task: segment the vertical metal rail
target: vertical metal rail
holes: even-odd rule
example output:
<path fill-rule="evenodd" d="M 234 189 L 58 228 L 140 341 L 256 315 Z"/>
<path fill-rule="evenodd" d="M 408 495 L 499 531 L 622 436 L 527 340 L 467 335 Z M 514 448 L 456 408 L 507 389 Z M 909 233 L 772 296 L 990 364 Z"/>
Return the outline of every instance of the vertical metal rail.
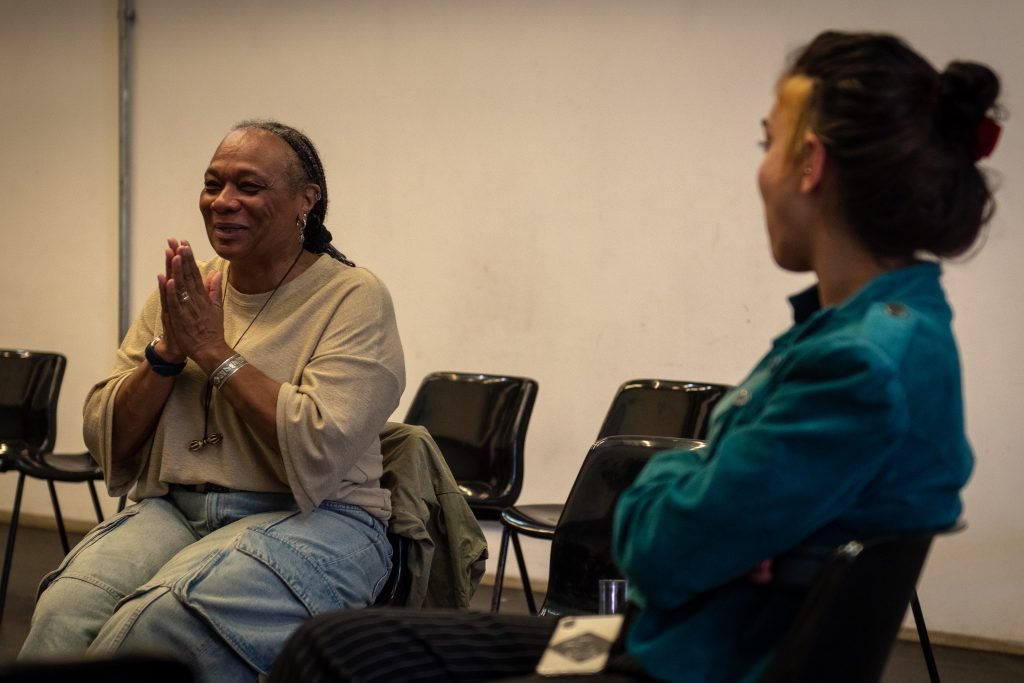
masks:
<path fill-rule="evenodd" d="M 132 34 L 136 15 L 134 0 L 118 0 L 119 42 L 118 46 L 119 64 L 119 80 L 118 84 L 119 106 L 119 213 L 118 239 L 119 271 L 118 292 L 118 337 L 116 341 L 119 345 L 130 325 L 130 248 L 131 170 L 130 166 L 131 148 L 131 104 Z"/>

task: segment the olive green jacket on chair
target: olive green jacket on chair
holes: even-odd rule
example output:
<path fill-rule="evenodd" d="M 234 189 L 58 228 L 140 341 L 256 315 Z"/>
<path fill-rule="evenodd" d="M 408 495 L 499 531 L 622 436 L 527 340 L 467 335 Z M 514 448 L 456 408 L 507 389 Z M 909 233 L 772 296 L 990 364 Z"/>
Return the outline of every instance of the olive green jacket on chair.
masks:
<path fill-rule="evenodd" d="M 388 422 L 380 434 L 384 472 L 380 483 L 391 492 L 392 515 L 389 525 L 389 532 L 412 540 L 408 561 L 412 584 L 406 607 L 434 607 L 467 608 L 484 572 L 487 555 L 486 539 L 437 446 L 424 427 Z"/>

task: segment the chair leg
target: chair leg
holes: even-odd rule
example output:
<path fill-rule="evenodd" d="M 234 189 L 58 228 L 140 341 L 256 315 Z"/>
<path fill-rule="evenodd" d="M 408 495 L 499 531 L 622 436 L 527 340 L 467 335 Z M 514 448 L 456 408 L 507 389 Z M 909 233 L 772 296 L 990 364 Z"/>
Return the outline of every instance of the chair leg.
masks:
<path fill-rule="evenodd" d="M 496 569 L 495 582 L 492 593 L 491 613 L 498 613 L 500 608 L 508 546 L 509 538 L 511 531 L 509 527 L 503 525 L 499 551 L 498 561 Z"/>
<path fill-rule="evenodd" d="M 127 499 L 126 495 L 122 495 L 119 499 L 117 508 L 117 512 L 123 511 L 126 505 L 126 499 Z"/>
<path fill-rule="evenodd" d="M 524 555 L 522 551 L 518 535 L 514 530 L 511 534 L 511 540 L 516 557 L 525 596 L 530 614 L 535 616 L 538 613 L 525 564 Z"/>
<path fill-rule="evenodd" d="M 70 548 L 66 531 L 57 496 L 54 482 L 48 479 L 47 482 L 54 511 L 57 525 L 65 556 L 70 552 Z"/>
<path fill-rule="evenodd" d="M 96 512 L 98 523 L 102 523 L 104 519 L 104 515 L 93 480 L 90 480 L 86 482 L 88 486 L 92 500 L 95 512 Z"/>
<path fill-rule="evenodd" d="M 915 588 L 911 601 L 911 606 L 919 639 L 929 675 L 931 683 L 940 683 L 940 679 L 929 638 L 918 596 Z"/>
<path fill-rule="evenodd" d="M 18 527 L 25 477 L 25 473 L 19 473 L 14 502 L 6 546 L 2 576 L 0 580 L 0 621 L 1 623 L 5 604 L 11 570 L 16 533 Z"/>

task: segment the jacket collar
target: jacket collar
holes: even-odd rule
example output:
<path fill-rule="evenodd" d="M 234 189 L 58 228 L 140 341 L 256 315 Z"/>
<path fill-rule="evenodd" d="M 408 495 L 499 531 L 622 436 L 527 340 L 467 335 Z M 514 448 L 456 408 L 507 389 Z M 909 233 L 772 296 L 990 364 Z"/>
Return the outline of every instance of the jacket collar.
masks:
<path fill-rule="evenodd" d="M 884 273 L 872 279 L 856 293 L 837 306 L 821 307 L 818 285 L 814 285 L 790 297 L 789 301 L 793 312 L 794 323 L 804 331 L 814 326 L 813 321 L 826 319 L 832 315 L 850 315 L 859 316 L 872 304 L 882 300 L 896 298 L 923 282 L 937 282 L 942 269 L 938 263 L 925 261 Z"/>

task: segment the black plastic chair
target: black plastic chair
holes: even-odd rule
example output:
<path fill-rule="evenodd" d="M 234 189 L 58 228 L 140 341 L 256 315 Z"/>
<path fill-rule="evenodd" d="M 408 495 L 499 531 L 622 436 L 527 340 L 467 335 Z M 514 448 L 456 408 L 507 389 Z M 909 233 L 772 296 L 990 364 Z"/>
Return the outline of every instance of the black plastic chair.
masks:
<path fill-rule="evenodd" d="M 555 616 L 598 613 L 599 580 L 623 578 L 612 559 L 611 542 L 614 509 L 622 493 L 633 481 L 654 454 L 660 451 L 703 448 L 703 441 L 665 437 L 614 436 L 597 441 L 588 452 L 564 506 L 553 537 L 550 557 L 548 589 L 540 614 Z"/>
<path fill-rule="evenodd" d="M 763 678 L 763 683 L 796 683 L 828 681 L 832 683 L 875 683 L 880 679 L 909 602 L 916 592 L 915 587 L 934 534 L 920 533 L 861 543 L 854 541 L 837 548 L 814 582 L 791 626 Z"/>
<path fill-rule="evenodd" d="M 522 489 L 524 460 L 524 442 L 538 387 L 537 382 L 528 378 L 496 375 L 437 372 L 424 377 L 405 418 L 406 423 L 425 427 L 437 444 L 470 507 L 478 519 L 496 519 L 502 511 L 515 503 Z"/>
<path fill-rule="evenodd" d="M 706 439 L 711 413 L 716 403 L 733 387 L 725 385 L 654 379 L 637 379 L 626 382 L 619 387 L 598 434 L 598 439 L 615 435 L 641 435 L 699 439 Z M 511 540 L 530 613 L 536 615 L 536 608 L 520 542 L 519 535 L 551 541 L 562 508 L 562 504 L 531 504 L 511 507 L 501 514 L 502 531 L 492 604 L 492 612 L 499 612 L 509 540 Z"/>
<path fill-rule="evenodd" d="M 47 481 L 59 535 L 66 555 L 70 548 L 54 482 L 87 482 L 98 520 L 102 521 L 103 513 L 93 481 L 102 480 L 102 473 L 89 454 L 53 454 L 56 432 L 57 403 L 67 361 L 62 354 L 16 350 L 0 350 L 0 471 L 17 471 L 19 475 L 6 546 L 0 590 L 0 621 L 2 619 L 12 562 L 25 478 L 30 477 Z"/>

